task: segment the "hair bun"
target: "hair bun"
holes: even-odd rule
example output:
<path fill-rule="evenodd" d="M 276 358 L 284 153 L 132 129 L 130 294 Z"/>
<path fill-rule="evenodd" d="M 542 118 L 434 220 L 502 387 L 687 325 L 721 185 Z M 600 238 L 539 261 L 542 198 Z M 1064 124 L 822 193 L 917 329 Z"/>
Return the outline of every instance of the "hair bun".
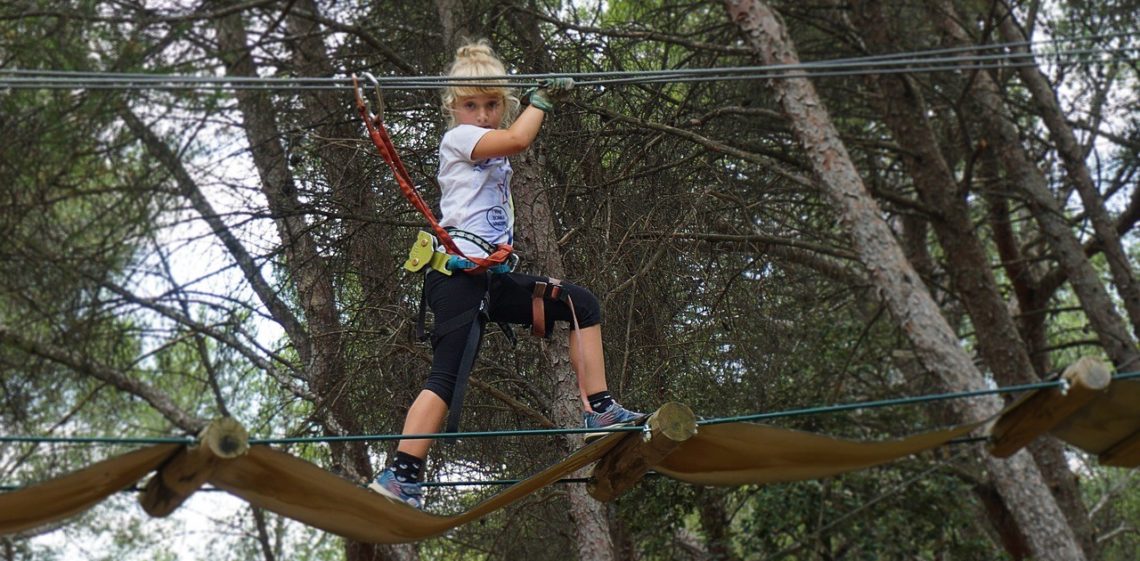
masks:
<path fill-rule="evenodd" d="M 466 44 L 458 48 L 456 52 L 456 58 L 485 59 L 495 58 L 494 52 L 487 41 L 484 39 L 476 42 Z"/>

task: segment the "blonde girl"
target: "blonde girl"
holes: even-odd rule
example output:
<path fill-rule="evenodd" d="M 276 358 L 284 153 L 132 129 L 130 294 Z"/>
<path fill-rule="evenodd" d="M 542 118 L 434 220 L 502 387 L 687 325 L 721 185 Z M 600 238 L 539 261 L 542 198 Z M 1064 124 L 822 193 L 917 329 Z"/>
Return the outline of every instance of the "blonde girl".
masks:
<path fill-rule="evenodd" d="M 473 361 L 487 322 L 546 325 L 576 319 L 579 327 L 570 335 L 571 359 L 582 393 L 585 425 L 592 429 L 633 421 L 641 416 L 616 403 L 607 390 L 601 333 L 601 311 L 597 298 L 586 288 L 544 277 L 511 272 L 466 274 L 456 270 L 450 276 L 428 268 L 425 277 L 425 298 L 434 315 L 432 367 L 424 387 L 408 411 L 402 435 L 437 433 L 453 404 L 465 351 Z M 535 140 L 545 116 L 573 84 L 568 78 L 554 80 L 527 96 L 528 104 L 519 112 L 520 101 L 508 87 L 498 85 L 507 74 L 504 65 L 484 40 L 460 46 L 447 75 L 454 78 L 475 78 L 471 83 L 460 82 L 445 89 L 441 106 L 450 126 L 439 146 L 442 225 L 447 228 L 465 256 L 485 257 L 499 245 L 514 243 L 514 209 L 511 194 L 512 169 L 508 157 L 526 151 Z M 381 471 L 369 488 L 397 500 L 422 509 L 421 475 L 432 439 L 401 440 L 390 465 Z M 537 283 L 558 287 L 544 298 L 541 316 L 535 317 L 532 297 Z M 462 270 L 463 259 L 454 255 L 449 263 Z"/>

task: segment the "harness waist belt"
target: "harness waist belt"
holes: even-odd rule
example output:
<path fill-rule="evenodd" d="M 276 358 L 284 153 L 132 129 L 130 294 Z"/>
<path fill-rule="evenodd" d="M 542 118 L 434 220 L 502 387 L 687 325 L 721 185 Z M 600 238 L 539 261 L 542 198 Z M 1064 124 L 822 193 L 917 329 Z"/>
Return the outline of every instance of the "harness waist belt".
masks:
<path fill-rule="evenodd" d="M 427 267 L 450 276 L 453 271 L 470 271 L 479 265 L 468 258 L 443 252 L 438 245 L 436 237 L 425 231 L 419 231 L 415 241 L 404 264 L 405 269 L 412 272 L 418 272 Z M 517 254 L 511 253 L 505 262 L 485 269 L 490 272 L 496 274 L 503 274 L 513 271 L 519 260 Z M 456 237 L 470 241 L 481 247 L 490 247 L 492 252 L 496 249 L 487 242 L 476 236 L 460 230 L 455 230 Z"/>

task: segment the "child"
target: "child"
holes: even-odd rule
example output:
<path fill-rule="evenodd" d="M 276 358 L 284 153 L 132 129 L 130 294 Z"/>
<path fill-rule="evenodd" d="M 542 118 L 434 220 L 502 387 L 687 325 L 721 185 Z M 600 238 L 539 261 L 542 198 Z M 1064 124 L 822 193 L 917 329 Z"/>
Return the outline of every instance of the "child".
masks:
<path fill-rule="evenodd" d="M 437 433 L 447 413 L 472 327 L 439 331 L 449 320 L 468 314 L 476 324 L 478 346 L 486 321 L 547 325 L 556 320 L 570 321 L 576 316 L 579 327 L 570 337 L 570 356 L 584 400 L 585 427 L 599 428 L 632 421 L 642 416 L 618 405 L 607 391 L 601 335 L 601 311 L 597 298 L 584 287 L 553 281 L 569 299 L 544 299 L 532 309 L 535 283 L 552 283 L 549 278 L 509 272 L 498 274 L 469 274 L 456 270 L 449 276 L 429 268 L 425 278 L 425 298 L 434 313 L 436 332 L 432 336 L 433 358 L 431 371 L 425 386 L 408 411 L 402 434 Z M 488 81 L 446 87 L 442 106 L 451 126 L 439 145 L 442 225 L 448 228 L 461 251 L 469 257 L 486 257 L 497 244 L 512 244 L 514 216 L 510 188 L 512 169 L 507 157 L 525 151 L 535 139 L 545 115 L 573 83 L 568 79 L 560 79 L 530 95 L 530 104 L 511 122 L 511 117 L 518 113 L 519 101 L 507 87 L 488 86 Z M 420 476 L 432 440 L 400 440 L 394 460 L 369 486 L 375 491 L 422 509 Z M 505 67 L 484 40 L 459 47 L 448 75 L 452 77 L 506 76 Z M 485 295 L 490 296 L 485 316 L 470 313 L 479 307 Z M 534 309 L 543 309 L 539 322 L 534 320 Z M 574 303 L 574 315 L 567 301 Z"/>

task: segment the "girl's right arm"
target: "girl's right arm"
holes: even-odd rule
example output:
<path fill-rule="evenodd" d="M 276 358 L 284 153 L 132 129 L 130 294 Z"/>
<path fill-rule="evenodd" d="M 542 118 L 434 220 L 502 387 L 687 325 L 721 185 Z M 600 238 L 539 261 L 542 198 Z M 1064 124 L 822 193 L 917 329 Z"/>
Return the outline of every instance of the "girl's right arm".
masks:
<path fill-rule="evenodd" d="M 516 119 L 509 128 L 492 130 L 483 135 L 473 149 L 470 155 L 472 160 L 478 160 L 497 157 L 508 157 L 522 152 L 529 148 L 537 136 L 544 118 L 545 112 L 532 105 L 528 105 Z"/>

